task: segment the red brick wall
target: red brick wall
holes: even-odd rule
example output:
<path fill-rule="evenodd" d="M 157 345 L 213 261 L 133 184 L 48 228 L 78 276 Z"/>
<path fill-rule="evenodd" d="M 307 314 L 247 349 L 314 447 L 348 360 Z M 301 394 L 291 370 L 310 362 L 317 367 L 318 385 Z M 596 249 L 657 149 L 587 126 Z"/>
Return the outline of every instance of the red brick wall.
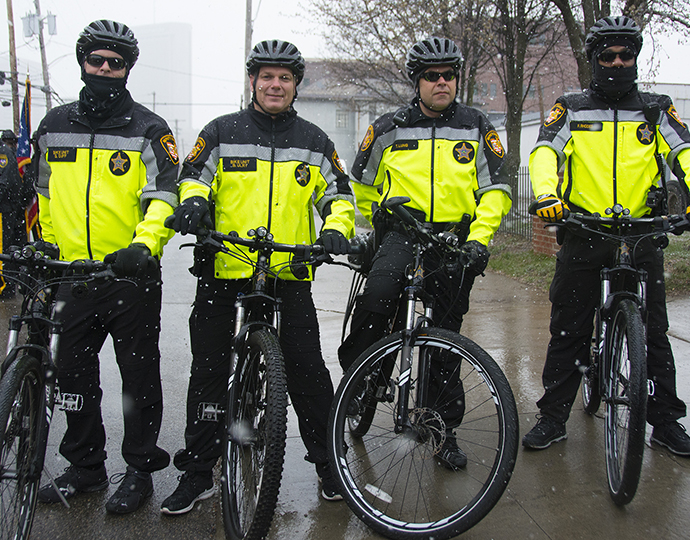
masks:
<path fill-rule="evenodd" d="M 545 227 L 545 223 L 536 217 L 533 217 L 532 225 L 533 229 L 532 245 L 534 252 L 550 255 L 554 255 L 558 251 L 560 247 L 557 243 L 556 238 L 556 227 Z"/>

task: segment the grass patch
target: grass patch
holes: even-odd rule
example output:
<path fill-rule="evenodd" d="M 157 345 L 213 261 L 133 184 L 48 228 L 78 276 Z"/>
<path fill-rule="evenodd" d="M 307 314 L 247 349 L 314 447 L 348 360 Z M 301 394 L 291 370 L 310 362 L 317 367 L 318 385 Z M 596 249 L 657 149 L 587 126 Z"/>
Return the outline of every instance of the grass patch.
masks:
<path fill-rule="evenodd" d="M 520 282 L 534 287 L 547 292 L 555 269 L 555 257 L 532 252 L 531 242 L 519 236 L 501 233 L 497 233 L 489 247 L 491 255 L 488 266 L 489 270 L 512 277 Z M 686 296 L 690 295 L 690 233 L 680 236 L 669 235 L 669 245 L 665 252 L 665 269 L 667 296 L 672 297 Z"/>

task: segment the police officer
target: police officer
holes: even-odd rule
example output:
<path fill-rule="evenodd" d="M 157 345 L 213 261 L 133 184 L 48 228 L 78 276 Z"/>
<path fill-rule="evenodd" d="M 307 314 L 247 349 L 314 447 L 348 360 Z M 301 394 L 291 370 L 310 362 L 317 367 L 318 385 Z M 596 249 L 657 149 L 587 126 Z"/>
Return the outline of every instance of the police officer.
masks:
<path fill-rule="evenodd" d="M 185 160 L 179 182 L 180 205 L 175 211 L 174 229 L 182 233 L 194 232 L 199 224 L 227 233 L 265 226 L 279 243 L 308 244 L 315 242 L 313 216 L 314 206 L 324 220 L 319 239 L 331 253 L 344 253 L 354 230 L 354 205 L 348 181 L 333 144 L 322 130 L 298 116 L 292 105 L 306 68 L 301 54 L 293 44 L 278 40 L 258 42 L 247 59 L 247 71 L 254 92 L 249 108 L 214 119 L 201 131 L 195 146 Z M 190 323 L 191 345 L 193 357 L 187 402 L 186 448 L 175 455 L 174 464 L 184 473 L 175 492 L 163 502 L 161 512 L 174 515 L 189 512 L 196 502 L 214 495 L 212 469 L 222 452 L 223 422 L 199 421 L 198 412 L 200 402 L 224 404 L 235 312 L 234 303 L 238 294 L 251 288 L 252 266 L 220 252 L 206 260 L 197 261 L 198 286 Z M 317 317 L 311 293 L 311 283 L 286 272 L 279 277 L 278 293 L 282 300 L 281 348 L 284 354 L 289 394 L 299 420 L 300 432 L 308 453 L 305 459 L 315 464 L 322 483 L 322 497 L 328 500 L 340 500 L 328 464 L 326 446 L 327 421 L 333 394 L 332 382 L 321 353 Z M 272 266 L 288 259 L 286 254 L 274 253 L 271 258 Z"/>
<path fill-rule="evenodd" d="M 18 167 L 16 155 L 17 138 L 12 130 L 4 130 L 1 137 L 0 152 L 0 217 L 1 221 L 0 234 L 1 251 L 6 254 L 11 246 L 23 246 L 27 241 L 27 235 L 24 214 L 25 203 L 24 198 L 24 183 Z M 15 296 L 15 283 L 0 274 L 0 299 L 9 299 Z"/>
<path fill-rule="evenodd" d="M 437 302 L 435 310 L 441 327 L 458 331 L 469 306 L 469 295 L 476 276 L 484 272 L 489 256 L 487 246 L 511 205 L 511 191 L 501 174 L 504 152 L 498 135 L 489 121 L 481 112 L 457 102 L 457 83 L 461 54 L 456 44 L 448 39 L 433 37 L 418 42 L 408 52 L 406 66 L 408 76 L 415 86 L 416 95 L 409 105 L 379 118 L 369 127 L 352 167 L 353 187 L 360 212 L 371 222 L 382 239 L 373 261 L 363 293 L 357 299 L 349 335 L 339 349 L 340 363 L 345 371 L 365 349 L 385 335 L 395 311 L 405 278 L 405 270 L 412 261 L 412 243 L 392 217 L 380 210 L 373 216 L 373 206 L 388 197 L 405 196 L 412 200 L 405 206 L 419 219 L 430 224 L 436 232 L 453 229 L 463 243 L 462 248 L 473 262 L 467 271 L 450 274 L 436 273 L 434 279 L 427 279 L 427 287 Z M 460 424 L 462 411 L 449 409 L 441 413 L 448 429 L 446 438 L 438 456 L 441 464 L 453 470 L 466 466 L 467 458 L 457 444 L 451 428 Z M 444 377 L 442 366 L 434 366 L 437 377 Z M 453 366 L 443 366 L 450 373 L 454 372 Z M 463 401 L 459 399 L 447 399 L 447 403 Z"/>
<path fill-rule="evenodd" d="M 690 135 L 668 96 L 639 92 L 636 85 L 638 57 L 643 41 L 639 26 L 628 16 L 602 18 L 592 26 L 586 38 L 586 51 L 593 70 L 593 80 L 588 90 L 559 98 L 542 127 L 537 143 L 530 157 L 530 176 L 537 201 L 536 214 L 546 222 L 559 221 L 566 208 L 580 212 L 604 214 L 616 203 L 629 210 L 633 218 L 649 214 L 648 193 L 655 188 L 660 172 L 655 155 L 660 154 L 684 185 L 686 171 L 690 170 Z M 527 448 L 542 449 L 567 437 L 565 426 L 581 380 L 581 366 L 588 365 L 594 313 L 598 302 L 600 269 L 612 261 L 615 247 L 600 239 L 589 239 L 566 231 L 550 290 L 552 309 L 550 329 L 551 337 L 543 373 L 544 395 L 537 403 L 541 414 L 537 423 L 521 442 Z M 647 371 L 654 388 L 648 399 L 647 420 L 654 428 L 650 439 L 679 455 L 690 456 L 690 439 L 677 419 L 686 415 L 686 405 L 677 397 L 674 359 L 666 333 L 668 326 L 666 309 L 662 250 L 646 238 L 635 249 L 634 257 L 637 267 L 647 271 Z M 558 168 L 564 169 L 563 184 L 558 184 Z"/>
<path fill-rule="evenodd" d="M 61 287 L 56 295 L 63 327 L 58 362 L 58 384 L 66 406 L 67 426 L 59 451 L 71 464 L 55 482 L 65 498 L 108 488 L 105 464 L 105 433 L 102 420 L 98 354 L 108 334 L 112 336 L 122 379 L 124 434 L 121 450 L 128 469 L 120 475 L 121 484 L 105 505 L 110 513 L 133 513 L 153 491 L 152 473 L 169 465 L 169 455 L 156 445 L 162 418 L 159 341 L 161 300 L 160 255 L 172 232 L 163 225 L 178 203 L 176 180 L 179 160 L 173 135 L 164 120 L 133 100 L 126 88 L 127 78 L 140 53 L 135 35 L 126 25 L 109 20 L 97 20 L 88 25 L 77 39 L 76 54 L 84 83 L 78 101 L 50 110 L 37 129 L 40 163 L 37 187 L 43 240 L 38 247 L 47 249 L 54 244 L 63 260 L 94 259 L 111 263 L 116 273 L 129 279 L 89 285 L 90 295 L 74 299 L 68 287 Z M 50 503 L 61 500 L 51 483 L 39 490 L 39 501 Z"/>

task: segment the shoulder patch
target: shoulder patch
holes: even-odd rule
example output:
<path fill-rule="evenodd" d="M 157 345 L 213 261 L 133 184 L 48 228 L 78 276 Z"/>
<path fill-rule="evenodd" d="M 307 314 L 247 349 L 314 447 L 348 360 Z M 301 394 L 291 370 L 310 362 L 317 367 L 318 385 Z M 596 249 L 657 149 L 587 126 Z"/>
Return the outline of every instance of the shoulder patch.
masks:
<path fill-rule="evenodd" d="M 553 106 L 548 116 L 545 120 L 544 125 L 548 126 L 556 122 L 562 117 L 565 112 L 565 108 L 561 104 L 557 103 L 557 104 Z"/>
<path fill-rule="evenodd" d="M 165 134 L 160 140 L 162 146 L 175 165 L 179 163 L 179 156 L 175 140 L 172 134 Z"/>
<path fill-rule="evenodd" d="M 487 144 L 494 154 L 501 158 L 504 157 L 505 152 L 501 142 L 499 136 L 495 130 L 490 130 L 485 136 L 485 140 Z"/>
<path fill-rule="evenodd" d="M 204 138 L 198 137 L 196 141 L 194 146 L 187 156 L 186 159 L 187 162 L 193 162 L 204 149 L 205 147 L 205 143 Z"/>
<path fill-rule="evenodd" d="M 6 154 L 0 154 L 0 168 L 5 168 L 8 164 L 8 158 Z"/>
<path fill-rule="evenodd" d="M 685 127 L 685 124 L 681 119 L 677 111 L 673 105 L 671 105 L 667 111 L 668 114 L 680 124 Z"/>
<path fill-rule="evenodd" d="M 367 130 L 364 138 L 360 146 L 360 151 L 364 152 L 370 147 L 373 141 L 374 135 L 373 125 L 370 125 Z"/>
<path fill-rule="evenodd" d="M 338 171 L 344 174 L 345 174 L 344 168 L 342 163 L 336 151 L 334 149 L 332 156 L 332 162 Z"/>

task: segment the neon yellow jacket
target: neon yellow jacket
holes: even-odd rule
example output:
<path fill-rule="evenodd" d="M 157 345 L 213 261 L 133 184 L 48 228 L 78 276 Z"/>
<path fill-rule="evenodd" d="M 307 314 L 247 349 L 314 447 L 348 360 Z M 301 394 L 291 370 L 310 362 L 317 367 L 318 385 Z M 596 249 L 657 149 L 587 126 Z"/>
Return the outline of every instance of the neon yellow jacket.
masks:
<path fill-rule="evenodd" d="M 40 157 L 37 186 L 40 222 L 44 240 L 58 244 L 62 260 L 86 258 L 101 260 L 108 254 L 134 243 L 145 244 L 154 256 L 161 257 L 164 246 L 174 233 L 163 224 L 178 203 L 176 180 L 179 160 L 173 136 L 164 120 L 130 98 L 125 108 L 94 131 L 76 102 L 52 109 L 42 121 L 37 132 Z"/>
<path fill-rule="evenodd" d="M 371 223 L 372 217 L 372 203 L 396 196 L 408 196 L 411 200 L 406 206 L 424 212 L 428 222 L 437 223 L 458 222 L 468 213 L 472 219 L 468 240 L 475 240 L 487 246 L 511 206 L 511 189 L 500 174 L 505 154 L 498 135 L 489 121 L 480 111 L 458 103 L 435 119 L 423 115 L 416 98 L 408 107 L 382 116 L 369 128 L 356 157 L 352 170 L 353 186 L 359 210 Z"/>
<path fill-rule="evenodd" d="M 690 134 L 680 119 L 669 97 L 655 94 L 633 92 L 615 104 L 606 104 L 590 90 L 580 93 L 561 97 L 554 106 L 541 129 L 537 143 L 530 156 L 530 176 L 535 196 L 554 193 L 571 205 L 591 213 L 603 213 L 617 203 L 630 210 L 631 217 L 640 217 L 651 212 L 646 203 L 649 189 L 658 182 L 659 174 L 655 153 L 659 152 L 679 179 L 684 183 L 685 171 L 690 170 Z M 661 113 L 657 119 L 646 119 L 643 108 L 650 103 L 658 103 Z M 563 183 L 559 187 L 558 170 L 563 169 Z"/>
<path fill-rule="evenodd" d="M 201 132 L 193 149 L 185 160 L 180 178 L 180 200 L 198 196 L 212 199 L 215 229 L 226 234 L 233 231 L 246 238 L 248 230 L 264 226 L 272 233 L 276 242 L 291 244 L 312 244 L 318 237 L 313 214 L 314 206 L 324 221 L 322 229 L 336 229 L 348 239 L 354 235 L 354 205 L 348 179 L 341 165 L 333 144 L 321 129 L 299 117 L 293 109 L 275 119 L 251 107 L 236 113 L 222 116 L 209 123 Z M 253 269 L 251 265 L 219 252 L 214 260 L 214 276 L 218 279 L 237 279 L 251 277 Z M 273 253 L 270 266 L 281 270 L 280 279 L 297 280 L 286 265 L 292 255 L 283 253 Z M 244 252 L 255 262 L 256 253 Z"/>

